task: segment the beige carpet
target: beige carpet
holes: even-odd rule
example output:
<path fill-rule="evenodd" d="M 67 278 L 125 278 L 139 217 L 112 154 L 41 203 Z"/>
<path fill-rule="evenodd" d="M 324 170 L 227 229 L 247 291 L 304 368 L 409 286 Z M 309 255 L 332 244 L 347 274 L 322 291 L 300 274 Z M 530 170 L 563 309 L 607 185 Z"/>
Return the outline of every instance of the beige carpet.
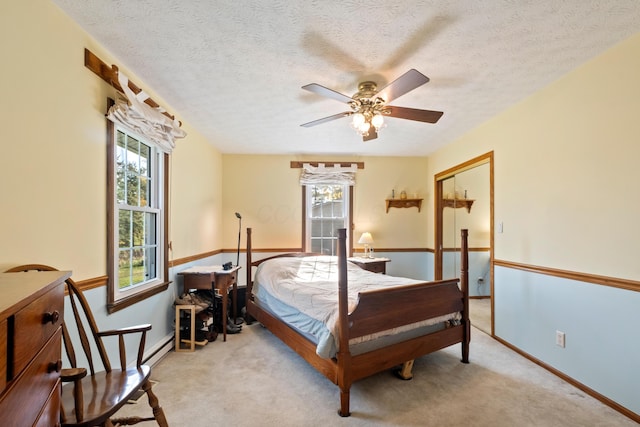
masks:
<path fill-rule="evenodd" d="M 470 317 L 472 325 L 491 336 L 491 298 L 469 298 L 469 307 Z"/>
<path fill-rule="evenodd" d="M 226 343 L 219 340 L 197 349 L 194 353 L 170 353 L 152 370 L 152 378 L 159 382 L 154 386 L 171 426 L 323 426 L 519 426 L 638 426 L 633 421 L 604 405 L 510 350 L 477 329 L 472 327 L 471 364 L 461 364 L 459 345 L 423 357 L 415 361 L 413 381 L 400 381 L 387 371 L 357 382 L 351 389 L 351 418 L 342 418 L 337 415 L 339 400 L 338 388 L 317 372 L 260 325 L 245 326 L 241 334 L 229 336 Z M 149 412 L 144 397 L 140 403 L 126 406 L 122 411 L 128 413 Z"/>

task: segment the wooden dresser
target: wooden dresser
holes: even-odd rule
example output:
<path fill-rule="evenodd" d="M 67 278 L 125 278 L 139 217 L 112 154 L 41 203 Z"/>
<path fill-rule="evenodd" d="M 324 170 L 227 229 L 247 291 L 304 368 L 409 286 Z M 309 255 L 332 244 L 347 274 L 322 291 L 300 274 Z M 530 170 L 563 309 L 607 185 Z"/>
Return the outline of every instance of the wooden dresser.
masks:
<path fill-rule="evenodd" d="M 44 426 L 49 427 L 59 425 L 60 403 L 61 335 L 64 304 L 64 281 L 71 276 L 71 272 L 56 271 L 0 273 L 0 419 L 4 426 Z"/>

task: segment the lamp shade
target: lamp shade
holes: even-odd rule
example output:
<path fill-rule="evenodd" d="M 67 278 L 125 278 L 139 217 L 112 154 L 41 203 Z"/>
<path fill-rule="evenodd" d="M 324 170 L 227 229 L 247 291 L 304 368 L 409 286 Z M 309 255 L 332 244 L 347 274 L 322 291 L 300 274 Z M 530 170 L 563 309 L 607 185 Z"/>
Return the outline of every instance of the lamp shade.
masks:
<path fill-rule="evenodd" d="M 358 242 L 360 244 L 370 244 L 374 243 L 371 233 L 367 232 L 364 232 L 361 236 Z"/>

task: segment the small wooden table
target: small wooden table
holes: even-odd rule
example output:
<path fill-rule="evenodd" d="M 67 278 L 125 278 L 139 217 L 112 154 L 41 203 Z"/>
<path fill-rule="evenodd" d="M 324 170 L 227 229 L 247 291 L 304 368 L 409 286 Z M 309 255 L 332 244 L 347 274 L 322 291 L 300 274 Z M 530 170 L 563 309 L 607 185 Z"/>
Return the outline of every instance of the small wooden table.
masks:
<path fill-rule="evenodd" d="M 381 257 L 377 258 L 351 257 L 347 259 L 365 270 L 370 271 L 375 273 L 379 273 L 386 274 L 386 263 L 391 261 L 390 259 Z"/>
<path fill-rule="evenodd" d="M 184 280 L 183 288 L 185 292 L 194 289 L 210 290 L 214 291 L 218 289 L 222 297 L 222 317 L 223 341 L 226 341 L 227 329 L 227 315 L 228 293 L 230 287 L 232 287 L 233 297 L 233 311 L 234 321 L 237 317 L 237 271 L 242 267 L 236 266 L 228 270 L 224 270 L 221 266 L 218 265 L 214 266 L 197 266 L 186 269 L 178 273 L 183 276 Z"/>

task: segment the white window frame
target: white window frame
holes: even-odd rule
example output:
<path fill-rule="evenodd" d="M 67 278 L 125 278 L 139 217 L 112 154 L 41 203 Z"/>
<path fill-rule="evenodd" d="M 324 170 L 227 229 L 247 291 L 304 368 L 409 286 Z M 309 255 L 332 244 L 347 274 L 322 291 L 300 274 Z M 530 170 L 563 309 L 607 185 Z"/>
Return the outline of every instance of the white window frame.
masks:
<path fill-rule="evenodd" d="M 345 184 L 327 183 L 320 182 L 313 184 L 308 184 L 304 186 L 304 231 L 304 243 L 305 251 L 310 252 L 319 252 L 312 250 L 312 240 L 317 239 L 312 233 L 313 222 L 320 218 L 331 220 L 338 220 L 342 219 L 343 225 L 334 229 L 330 236 L 319 236 L 318 239 L 323 240 L 330 240 L 334 242 L 329 246 L 332 250 L 328 252 L 322 251 L 327 255 L 337 255 L 337 240 L 338 242 L 337 228 L 345 228 L 348 230 L 347 235 L 347 248 L 350 248 L 350 237 L 352 210 L 352 186 Z M 313 196 L 312 192 L 315 187 L 328 185 L 342 187 L 343 201 L 343 207 L 340 215 L 324 216 L 314 216 L 314 207 L 312 206 Z"/>
<path fill-rule="evenodd" d="M 163 291 L 168 288 L 167 239 L 167 186 L 165 181 L 168 177 L 168 167 L 167 154 L 163 153 L 155 144 L 131 131 L 108 120 L 108 130 L 110 137 L 108 153 L 109 157 L 108 172 L 110 182 L 108 194 L 109 215 L 108 250 L 109 255 L 108 270 L 108 288 L 107 309 L 111 313 L 131 305 L 159 292 Z M 119 131 L 150 148 L 149 163 L 150 174 L 148 180 L 150 187 L 148 192 L 149 198 L 145 206 L 131 205 L 118 200 L 117 175 L 118 136 Z M 129 236 L 129 246 L 120 248 L 120 214 L 122 210 L 133 212 L 149 213 L 155 215 L 155 223 L 151 228 L 155 228 L 156 242 L 149 246 L 145 235 L 143 246 L 134 246 L 135 242 Z M 129 250 L 154 250 L 154 255 L 145 257 L 145 269 L 147 268 L 146 261 L 155 258 L 155 265 L 149 270 L 145 270 L 147 278 L 121 289 L 119 269 L 120 254 L 122 249 Z"/>

